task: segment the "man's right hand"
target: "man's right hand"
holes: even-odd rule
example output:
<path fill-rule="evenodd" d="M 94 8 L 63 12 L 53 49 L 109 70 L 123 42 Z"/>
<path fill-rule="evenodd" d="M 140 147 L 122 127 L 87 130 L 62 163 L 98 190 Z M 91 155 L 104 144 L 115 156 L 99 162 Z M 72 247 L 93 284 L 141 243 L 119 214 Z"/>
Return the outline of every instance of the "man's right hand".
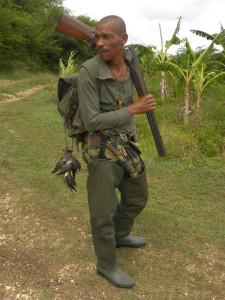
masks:
<path fill-rule="evenodd" d="M 133 104 L 129 106 L 128 105 L 128 109 L 130 113 L 130 115 L 141 114 L 146 113 L 152 111 L 156 109 L 156 103 L 154 98 L 153 95 L 149 94 L 148 95 L 137 98 Z"/>

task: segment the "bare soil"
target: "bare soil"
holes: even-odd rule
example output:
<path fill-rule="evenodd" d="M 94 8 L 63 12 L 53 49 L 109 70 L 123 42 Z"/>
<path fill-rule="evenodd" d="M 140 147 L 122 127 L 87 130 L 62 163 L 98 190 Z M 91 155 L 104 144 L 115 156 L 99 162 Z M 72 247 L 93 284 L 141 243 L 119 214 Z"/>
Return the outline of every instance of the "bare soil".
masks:
<path fill-rule="evenodd" d="M 51 253 L 51 249 L 47 249 L 46 244 L 46 240 L 53 238 L 52 248 L 63 241 L 63 236 L 59 235 L 57 230 L 48 229 L 47 224 L 43 225 L 43 220 L 37 217 L 36 213 L 29 207 L 29 214 L 24 217 L 24 213 L 18 203 L 20 197 L 14 193 L 8 193 L 1 195 L 0 202 L 1 217 L 0 222 L 0 262 L 1 266 L 0 271 L 0 300 L 28 299 L 49 299 L 50 294 L 56 299 L 97 299 L 96 297 L 92 298 L 92 292 L 89 288 L 85 288 L 85 283 L 83 279 L 83 274 L 89 273 L 89 281 L 95 273 L 95 265 L 80 261 L 68 262 L 64 265 L 57 262 Z M 82 251 L 86 245 L 82 241 L 77 251 Z M 78 228 L 77 234 L 85 234 L 84 228 Z M 31 196 L 28 188 L 22 192 Z M 3 182 L 4 186 L 7 187 L 7 182 Z M 21 193 L 23 190 L 17 192 Z"/>
<path fill-rule="evenodd" d="M 6 100 L 0 102 L 0 105 L 3 105 L 8 103 L 15 102 L 25 99 L 25 98 L 38 92 L 46 87 L 46 85 L 38 85 L 34 87 L 33 88 L 22 91 L 19 92 L 14 95 L 8 94 L 3 94 Z M 19 81 L 4 80 L 0 80 L 0 87 L 5 86 L 11 85 Z M 23 82 L 25 80 L 20 80 L 20 82 Z"/>
<path fill-rule="evenodd" d="M 23 82 L 27 80 L 28 79 L 14 80 L 10 80 L 0 79 L 0 87 L 3 87 L 15 84 L 16 83 Z"/>

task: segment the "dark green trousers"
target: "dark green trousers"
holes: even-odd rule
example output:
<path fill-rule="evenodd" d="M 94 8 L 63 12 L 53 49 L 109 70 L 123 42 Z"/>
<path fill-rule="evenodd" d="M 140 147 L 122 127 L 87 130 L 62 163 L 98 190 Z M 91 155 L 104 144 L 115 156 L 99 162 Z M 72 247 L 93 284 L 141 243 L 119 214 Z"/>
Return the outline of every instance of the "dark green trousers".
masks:
<path fill-rule="evenodd" d="M 90 220 L 93 238 L 102 238 L 108 240 L 115 241 L 121 237 L 129 235 L 130 233 L 136 216 L 142 211 L 146 204 L 148 197 L 148 188 L 145 170 L 136 178 L 124 178 L 124 169 L 116 163 L 101 159 L 103 160 L 94 160 L 88 164 L 88 171 L 89 173 L 87 181 L 88 200 L 90 215 Z M 120 201 L 118 201 L 116 190 L 117 187 L 121 195 Z"/>

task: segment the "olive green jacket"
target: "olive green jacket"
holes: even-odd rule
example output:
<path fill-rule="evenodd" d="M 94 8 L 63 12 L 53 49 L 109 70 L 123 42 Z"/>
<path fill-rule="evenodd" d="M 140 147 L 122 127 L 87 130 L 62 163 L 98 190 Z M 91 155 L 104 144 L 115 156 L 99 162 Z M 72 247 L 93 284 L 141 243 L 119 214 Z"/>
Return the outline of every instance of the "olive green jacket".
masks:
<path fill-rule="evenodd" d="M 84 125 L 87 131 L 91 131 L 106 130 L 113 134 L 136 132 L 135 128 L 134 117 L 130 115 L 127 107 L 133 103 L 134 87 L 128 68 L 127 72 L 124 83 L 123 83 L 118 80 L 113 78 L 110 73 L 106 63 L 102 61 L 99 55 L 98 55 L 93 58 L 85 62 L 81 67 L 79 71 L 78 91 L 79 95 L 79 102 L 81 109 Z M 122 108 L 119 110 L 119 100 L 122 100 Z M 96 70 L 96 80 L 94 80 L 92 75 Z"/>

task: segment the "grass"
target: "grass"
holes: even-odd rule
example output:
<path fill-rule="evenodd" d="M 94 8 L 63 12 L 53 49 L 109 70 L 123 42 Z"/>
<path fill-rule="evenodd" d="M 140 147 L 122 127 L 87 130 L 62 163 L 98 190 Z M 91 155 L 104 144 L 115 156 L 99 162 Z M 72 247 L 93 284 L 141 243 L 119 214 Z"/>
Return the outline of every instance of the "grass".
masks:
<path fill-rule="evenodd" d="M 86 189 L 87 169 L 83 162 L 81 171 L 77 178 L 78 191 L 70 198 L 68 190 L 62 185 L 60 179 L 51 173 L 64 148 L 64 133 L 61 119 L 57 111 L 53 97 L 57 78 L 51 77 L 51 86 L 21 101 L 0 106 L 1 112 L 1 172 L 2 192 L 1 209 L 2 215 L 1 222 L 3 242 L 0 246 L 3 252 L 3 267 L 0 271 L 3 280 L 0 286 L 1 299 L 13 299 L 21 292 L 33 299 L 203 299 L 224 299 L 224 201 L 225 197 L 224 182 L 225 170 L 223 156 L 211 158 L 202 155 L 200 161 L 196 159 L 199 149 L 193 135 L 165 119 L 159 122 L 168 157 L 162 159 L 158 158 L 152 138 L 146 139 L 150 132 L 144 118 L 138 116 L 137 120 L 140 143 L 147 169 L 150 200 L 145 209 L 137 219 L 134 228 L 134 233 L 147 237 L 148 245 L 142 249 L 117 248 L 117 258 L 119 266 L 135 278 L 136 284 L 133 289 L 125 290 L 114 287 L 95 273 L 95 257 L 91 239 Z M 43 81 L 38 76 L 29 87 Z M 13 92 L 14 87 L 8 87 L 8 93 Z M 81 158 L 80 153 L 76 153 L 77 158 Z M 11 286 L 7 291 L 4 286 Z"/>

